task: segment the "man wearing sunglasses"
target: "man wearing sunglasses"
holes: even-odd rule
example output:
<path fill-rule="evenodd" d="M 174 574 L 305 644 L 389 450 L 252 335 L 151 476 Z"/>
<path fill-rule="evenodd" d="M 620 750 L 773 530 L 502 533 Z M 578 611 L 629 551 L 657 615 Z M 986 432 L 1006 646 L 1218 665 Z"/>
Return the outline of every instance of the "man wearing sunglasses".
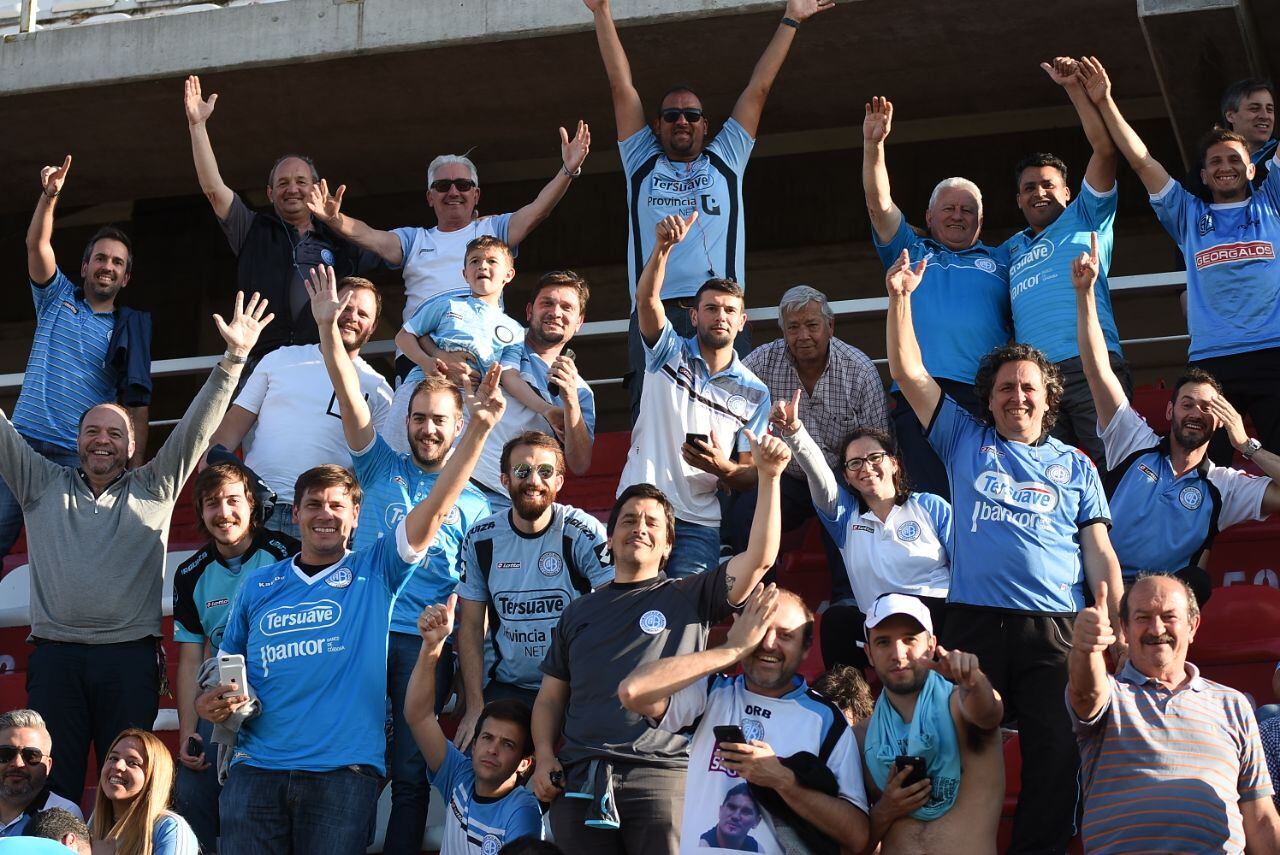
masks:
<path fill-rule="evenodd" d="M 53 793 L 47 786 L 47 777 L 52 765 L 51 748 L 52 740 L 42 717 L 35 710 L 17 709 L 0 715 L 0 839 L 22 836 L 32 815 L 51 808 L 63 808 L 83 820 L 83 815 L 77 805 Z"/>
<path fill-rule="evenodd" d="M 546 433 L 531 431 L 515 436 L 501 448 L 501 482 L 510 495 L 511 507 L 477 523 L 467 534 L 460 557 L 458 633 L 459 662 L 467 695 L 466 708 L 454 741 L 464 751 L 486 702 L 507 698 L 518 699 L 532 707 L 542 680 L 540 666 L 561 613 L 572 600 L 614 579 L 604 526 L 587 512 L 555 501 L 564 483 L 566 460 L 558 442 Z M 486 613 L 490 643 L 497 655 L 487 671 L 484 667 Z"/>
<path fill-rule="evenodd" d="M 834 5 L 834 0 L 788 0 L 785 13 L 722 129 L 708 142 L 709 124 L 699 98 L 686 87 L 673 88 L 663 96 L 657 118 L 648 124 L 640 95 L 633 82 L 629 62 L 613 22 L 609 0 L 583 0 L 594 17 L 597 39 L 612 93 L 619 147 L 629 191 L 628 273 L 633 306 L 629 331 L 629 385 L 633 417 L 638 415 L 644 376 L 645 355 L 635 308 L 635 295 L 640 275 L 653 250 L 655 227 L 666 216 L 700 214 L 692 239 L 674 251 L 661 295 L 678 336 L 693 335 L 690 311 L 693 297 L 706 279 L 729 279 L 745 287 L 745 235 L 742 181 L 768 94 L 803 21 Z M 735 346 L 744 357 L 750 348 L 749 330 L 741 332 Z"/>

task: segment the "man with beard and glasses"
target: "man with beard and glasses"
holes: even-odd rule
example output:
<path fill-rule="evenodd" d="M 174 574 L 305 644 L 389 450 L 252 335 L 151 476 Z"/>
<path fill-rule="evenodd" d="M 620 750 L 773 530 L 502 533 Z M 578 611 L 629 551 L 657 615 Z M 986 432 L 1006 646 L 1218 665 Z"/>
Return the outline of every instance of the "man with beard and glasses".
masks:
<path fill-rule="evenodd" d="M 405 423 L 410 453 L 395 452 L 375 426 L 372 409 L 362 396 L 354 359 L 346 346 L 342 325 L 358 292 L 339 288 L 332 267 L 312 272 L 308 288 L 321 341 L 319 348 L 337 404 L 348 454 L 365 495 L 355 535 L 356 549 L 372 547 L 382 537 L 393 537 L 401 520 L 433 490 L 463 422 L 462 393 L 441 374 L 430 375 L 415 386 Z M 445 602 L 459 580 L 458 555 L 465 532 L 491 510 L 482 493 L 469 482 L 446 514 L 425 555 L 399 593 L 393 605 L 387 647 L 387 692 L 391 700 L 392 724 L 388 756 L 393 802 L 384 845 L 386 852 L 420 852 L 430 796 L 426 764 L 403 714 L 408 684 L 423 645 L 416 623 L 424 607 Z M 435 712 L 439 713 L 451 685 L 453 670 L 451 649 L 437 663 Z"/>
<path fill-rule="evenodd" d="M 331 384 L 318 343 L 279 348 L 263 357 L 227 412 L 210 441 L 232 450 L 246 440 L 244 463 L 258 473 L 279 498 L 272 515 L 262 527 L 299 538 L 299 528 L 292 518 L 293 486 L 301 472 L 326 463 L 348 464 L 350 456 L 339 419 L 344 415 Z M 381 311 L 381 298 L 372 281 L 357 277 L 346 277 L 338 285 L 344 309 L 337 323 L 343 347 L 349 355 L 359 378 L 360 396 L 371 410 L 374 426 L 379 428 L 391 409 L 392 392 L 383 377 L 358 355 L 374 331 Z"/>
<path fill-rule="evenodd" d="M 467 533 L 460 559 L 458 654 L 466 695 L 466 712 L 457 729 L 455 743 L 464 750 L 470 742 L 477 721 L 486 702 L 507 698 L 518 699 L 532 707 L 543 678 L 540 669 L 553 629 L 568 602 L 614 579 L 604 526 L 587 512 L 555 501 L 564 483 L 565 455 L 554 438 L 532 430 L 514 437 L 502 447 L 500 460 L 501 482 L 510 495 L 510 508 L 478 522 Z M 488 620 L 488 637 L 496 656 L 485 669 L 486 616 Z"/>
<path fill-rule="evenodd" d="M 23 835 L 30 819 L 37 813 L 53 808 L 63 808 L 82 821 L 83 815 L 76 804 L 53 793 L 47 786 L 47 777 L 52 765 L 52 740 L 42 717 L 35 710 L 19 709 L 0 714 L 0 839 Z"/>
<path fill-rule="evenodd" d="M 174 809 L 187 820 L 205 852 L 215 852 L 218 834 L 218 798 L 221 788 L 217 778 L 218 749 L 212 740 L 212 723 L 199 719 L 195 704 L 199 691 L 197 676 L 208 654 L 220 646 L 232 600 L 243 579 L 258 567 L 274 564 L 298 552 L 299 543 L 291 537 L 261 529 L 262 503 L 271 499 L 271 493 L 252 471 L 234 459 L 209 465 L 195 480 L 193 491 L 198 526 L 209 542 L 178 566 L 174 574 L 173 593 L 174 640 L 179 648 L 176 692 L 179 729 Z"/>
<path fill-rule="evenodd" d="M 1262 520 L 1280 508 L 1280 456 L 1264 449 L 1245 432 L 1241 416 L 1227 400 L 1218 381 L 1203 369 L 1191 367 L 1174 385 L 1165 416 L 1172 422 L 1169 436 L 1162 440 L 1130 405 L 1108 357 L 1106 341 L 1100 326 L 1094 285 L 1099 272 L 1096 234 L 1090 251 L 1074 260 L 1071 274 L 1076 291 L 1078 342 L 1110 468 L 1103 482 L 1115 520 L 1110 537 L 1126 582 L 1144 570 L 1177 574 L 1190 582 L 1202 602 L 1208 599 L 1212 587 L 1204 567 L 1216 533 L 1245 520 Z M 1237 469 L 1217 466 L 1207 455 L 1210 437 L 1217 428 L 1224 428 L 1233 446 L 1269 476 L 1262 479 Z"/>
<path fill-rule="evenodd" d="M 684 338 L 677 333 L 659 296 L 673 249 L 688 237 L 699 216 L 696 212 L 688 217 L 668 216 L 658 223 L 656 244 L 638 285 L 637 304 L 645 354 L 644 371 L 650 374 L 632 433 L 632 442 L 616 494 L 620 496 L 631 486 L 647 482 L 662 490 L 675 509 L 675 542 L 665 570 L 669 577 L 684 577 L 708 571 L 719 565 L 721 509 L 718 493 L 721 484 L 738 491 L 752 490 L 758 483 L 747 434 L 766 435 L 771 402 L 768 387 L 742 363 L 734 350 L 735 337 L 746 321 L 743 293 L 735 283 L 722 279 L 708 279 L 697 291 L 694 308 L 689 310 L 695 334 Z"/>
<path fill-rule="evenodd" d="M 577 476 L 585 475 L 590 466 L 595 427 L 595 403 L 591 387 L 578 375 L 573 353 L 565 347 L 581 328 L 589 296 L 588 283 L 572 270 L 546 272 L 538 281 L 526 309 L 529 327 L 519 351 L 518 373 L 536 394 L 563 412 L 563 426 L 555 425 L 513 397 L 509 398 L 507 408 L 489 440 L 487 451 L 478 464 L 473 479 L 483 490 L 494 512 L 510 507 L 505 468 L 499 466 L 500 454 L 509 440 L 528 431 L 555 433 L 563 443 L 562 474 L 565 468 Z"/>
<path fill-rule="evenodd" d="M 884 851 L 906 855 L 930 852 L 964 854 L 995 853 L 997 832 L 1004 800 L 1004 760 L 1000 730 L 1004 704 L 973 654 L 957 650 L 947 651 L 936 642 L 930 610 L 916 597 L 892 592 L 881 597 L 869 608 L 865 626 L 867 656 L 884 688 L 870 717 L 859 730 L 868 788 L 875 800 L 870 815 L 872 846 L 880 842 Z M 924 761 L 923 777 L 916 781 L 911 764 L 897 764 L 897 757 L 918 757 Z"/>
<path fill-rule="evenodd" d="M 1128 660 L 1115 676 L 1109 673 L 1104 654 L 1117 637 L 1105 608 L 1093 605 L 1080 611 L 1074 624 L 1066 698 L 1080 748 L 1084 806 L 1081 833 L 1084 850 L 1092 855 L 1137 852 L 1180 852 L 1273 853 L 1280 851 L 1280 819 L 1271 797 L 1273 790 L 1251 702 L 1240 692 L 1203 678 L 1186 656 L 1202 619 L 1193 589 L 1182 579 L 1157 574 L 1140 576 L 1119 602 L 1119 619 L 1129 643 Z M 1096 603 L 1108 601 L 1105 582 L 1096 591 Z"/>
<path fill-rule="evenodd" d="M 40 173 L 42 188 L 26 238 L 29 281 L 36 312 L 36 324 L 21 389 L 13 411 L 13 423 L 27 444 L 53 463 L 74 467 L 78 460 L 78 420 L 87 407 L 115 401 L 127 408 L 136 445 L 129 464 L 138 467 L 145 458 L 151 385 L 150 363 L 151 315 L 118 304 L 119 293 L 129 284 L 133 261 L 130 238 L 111 225 L 98 230 L 86 244 L 80 269 L 83 286 L 77 287 L 59 268 L 51 242 L 54 225 L 54 211 L 73 158 L 68 154 L 61 166 L 45 166 Z M 11 489 L 0 480 L 0 556 L 9 553 L 23 525 L 23 512 Z"/>

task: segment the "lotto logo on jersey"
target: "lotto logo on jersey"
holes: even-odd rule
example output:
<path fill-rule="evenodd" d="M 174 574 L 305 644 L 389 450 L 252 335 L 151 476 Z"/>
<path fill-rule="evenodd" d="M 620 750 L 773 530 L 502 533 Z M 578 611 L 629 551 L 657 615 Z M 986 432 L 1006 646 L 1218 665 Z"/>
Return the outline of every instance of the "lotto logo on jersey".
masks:
<path fill-rule="evenodd" d="M 1273 244 L 1268 241 L 1250 241 L 1218 245 L 1195 253 L 1196 269 L 1201 270 L 1218 264 L 1256 260 L 1275 260 L 1275 250 Z"/>
<path fill-rule="evenodd" d="M 326 599 L 321 601 L 301 603 L 293 606 L 282 606 L 269 610 L 260 618 L 259 629 L 264 635 L 272 636 L 295 632 L 327 628 L 336 625 L 341 619 L 341 606 L 335 601 Z"/>
<path fill-rule="evenodd" d="M 1049 513 L 1056 509 L 1058 502 L 1057 492 L 1047 485 L 1035 481 L 1017 482 L 1008 473 L 988 471 L 979 474 L 973 485 L 976 490 L 989 499 L 1024 510 L 1039 513 Z"/>

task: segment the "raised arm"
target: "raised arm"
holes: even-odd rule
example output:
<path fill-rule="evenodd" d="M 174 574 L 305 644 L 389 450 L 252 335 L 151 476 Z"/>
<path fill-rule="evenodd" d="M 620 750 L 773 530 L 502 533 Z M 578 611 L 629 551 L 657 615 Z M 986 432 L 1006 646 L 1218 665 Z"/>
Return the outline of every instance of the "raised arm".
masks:
<path fill-rule="evenodd" d="M 699 215 L 695 209 L 687 218 L 677 215 L 671 215 L 663 218 L 655 227 L 656 237 L 654 248 L 637 284 L 636 299 L 638 326 L 644 341 L 651 346 L 655 344 L 667 321 L 661 295 L 667 261 L 674 246 L 682 241 Z"/>
<path fill-rule="evenodd" d="M 1280 511 L 1280 456 L 1273 452 L 1264 448 L 1259 448 L 1250 459 L 1272 482 L 1265 488 L 1260 509 L 1265 516 Z M 1250 438 L 1244 427 L 1241 415 L 1223 395 L 1217 395 L 1210 403 L 1210 412 L 1218 426 L 1222 427 L 1234 448 L 1243 453 Z"/>
<path fill-rule="evenodd" d="M 886 98 L 877 95 L 866 105 L 863 129 L 863 157 L 862 178 L 866 202 L 872 227 L 880 244 L 887 245 L 901 226 L 903 215 L 891 198 L 890 182 L 885 156 L 885 142 L 890 132 L 894 105 Z"/>
<path fill-rule="evenodd" d="M 440 726 L 434 711 L 435 693 L 435 671 L 444 646 L 454 625 L 454 611 L 458 596 L 452 593 L 444 604 L 428 605 L 419 616 L 417 626 L 423 640 L 418 658 L 409 680 L 404 703 L 404 716 L 431 773 L 435 774 L 447 758 L 448 741 Z"/>
<path fill-rule="evenodd" d="M 928 426 L 933 418 L 943 391 L 925 368 L 914 329 L 911 308 L 911 296 L 922 280 L 927 264 L 924 258 L 913 268 L 905 249 L 886 275 L 886 287 L 890 298 L 886 319 L 888 356 L 891 376 L 897 383 L 921 424 Z"/>
<path fill-rule="evenodd" d="M 939 645 L 934 660 L 925 664 L 958 687 L 955 693 L 961 716 L 964 720 L 978 729 L 990 731 L 999 727 L 1003 717 L 1003 702 L 982 670 L 976 655 L 959 650 L 947 651 Z"/>
<path fill-rule="evenodd" d="M 1079 63 L 1069 57 L 1055 57 L 1052 62 L 1043 62 L 1039 65 L 1053 81 L 1063 87 L 1076 111 L 1093 152 L 1086 168 L 1085 178 L 1091 188 L 1099 192 L 1106 192 L 1114 186 L 1117 166 L 1117 152 L 1115 144 L 1097 107 L 1085 92 L 1082 79 L 1077 72 Z"/>
<path fill-rule="evenodd" d="M 763 639 L 777 607 L 778 591 L 772 584 L 767 587 L 758 585 L 734 620 L 723 645 L 710 649 L 657 660 L 640 665 L 627 676 L 618 687 L 619 700 L 626 709 L 656 720 L 665 715 L 671 695 L 711 674 L 726 671 L 750 654 Z"/>
<path fill-rule="evenodd" d="M 618 140 L 627 139 L 641 129 L 645 124 L 642 102 L 632 80 L 630 65 L 612 19 L 609 0 L 584 0 L 586 7 L 592 12 L 597 40 L 609 83 L 613 102 Z"/>
<path fill-rule="evenodd" d="M 569 355 L 570 351 L 563 351 L 552 363 L 548 375 L 548 380 L 557 384 L 563 404 L 564 428 L 563 442 L 567 468 L 575 475 L 584 476 L 591 466 L 593 446 L 592 428 L 587 423 L 578 392 L 578 373 L 574 359 Z"/>
<path fill-rule="evenodd" d="M 414 552 L 423 552 L 428 548 L 445 519 L 455 506 L 477 463 L 486 440 L 505 408 L 505 401 L 499 388 L 501 366 L 495 362 L 477 388 L 464 388 L 464 402 L 470 419 L 458 444 L 450 455 L 435 484 L 425 499 L 410 511 L 404 521 L 406 540 Z"/>
<path fill-rule="evenodd" d="M 579 119 L 574 137 L 571 140 L 565 127 L 559 127 L 561 146 L 561 167 L 534 200 L 514 212 L 508 225 L 508 243 L 516 247 L 541 223 L 546 219 L 567 191 L 573 179 L 577 177 L 589 151 L 590 143 L 589 125 Z"/>
<path fill-rule="evenodd" d="M 1072 278 L 1076 296 L 1077 318 L 1077 336 L 1084 373 L 1087 380 L 1097 415 L 1098 424 L 1104 430 L 1127 399 L 1122 385 L 1111 367 L 1106 342 L 1098 318 L 1094 288 L 1099 272 L 1097 232 L 1091 234 L 1091 251 L 1080 255 L 1072 262 Z"/>
<path fill-rule="evenodd" d="M 1110 80 L 1100 61 L 1093 57 L 1086 57 L 1079 60 L 1078 73 L 1090 101 L 1098 108 L 1111 138 L 1119 151 L 1139 177 L 1149 194 L 1156 194 L 1163 190 L 1170 180 L 1169 173 L 1150 153 L 1146 145 L 1122 116 L 1112 97 Z"/>
<path fill-rule="evenodd" d="M 761 116 L 770 91 L 795 39 L 799 25 L 817 13 L 833 6 L 835 0 L 788 0 L 783 22 L 778 24 L 773 36 L 755 66 L 748 83 L 736 102 L 731 115 L 752 138 L 756 137 Z"/>
<path fill-rule="evenodd" d="M 770 423 L 776 435 L 782 438 L 791 450 L 793 456 L 805 474 L 815 507 L 829 517 L 834 515 L 838 505 L 838 484 L 820 449 L 804 427 L 799 417 L 799 403 L 801 390 L 797 388 L 792 399 L 775 401 L 770 416 Z"/>
<path fill-rule="evenodd" d="M 137 468 L 145 463 L 147 443 L 149 436 L 149 417 L 150 409 L 148 405 L 127 408 L 134 431 L 135 443 L 135 452 L 129 463 L 130 468 Z"/>
<path fill-rule="evenodd" d="M 202 99 L 201 85 L 198 76 L 191 75 L 186 79 L 184 91 L 184 107 L 188 122 L 192 145 L 193 158 L 201 190 L 209 201 L 217 218 L 224 221 L 227 217 L 235 194 L 224 182 L 220 174 L 207 129 L 207 121 L 215 109 L 217 94 L 211 94 L 207 100 Z"/>
<path fill-rule="evenodd" d="M 54 277 L 57 267 L 55 255 L 51 244 L 56 200 L 62 189 L 72 161 L 71 155 L 67 155 L 61 167 L 46 166 L 41 169 L 40 176 L 42 188 L 26 238 L 29 277 L 31 282 L 37 285 L 45 285 Z"/>
<path fill-rule="evenodd" d="M 782 441 L 776 437 L 767 435 L 757 437 L 749 431 L 745 433 L 750 442 L 752 457 L 758 473 L 757 500 L 748 543 L 744 551 L 730 559 L 726 571 L 726 582 L 729 603 L 735 606 L 743 602 L 776 560 L 781 537 L 780 484 L 782 473 L 790 459 L 790 452 Z"/>
<path fill-rule="evenodd" d="M 1067 692 L 1068 701 L 1078 720 L 1083 722 L 1092 721 L 1108 704 L 1110 697 L 1110 686 L 1104 654 L 1118 640 L 1112 629 L 1107 610 L 1108 586 L 1104 581 L 1096 588 L 1095 604 L 1082 610 L 1074 622 L 1073 635 L 1068 660 L 1069 678 Z"/>
<path fill-rule="evenodd" d="M 403 248 L 399 238 L 392 232 L 374 229 L 361 220 L 342 213 L 341 206 L 346 189 L 345 185 L 339 185 L 334 193 L 330 194 L 326 179 L 322 179 L 317 183 L 311 185 L 307 202 L 308 208 L 314 216 L 350 242 L 377 255 L 389 264 L 395 266 L 403 264 Z"/>
<path fill-rule="evenodd" d="M 311 302 L 311 308 L 320 334 L 320 348 L 329 377 L 335 391 L 345 438 L 350 449 L 361 452 L 366 450 L 376 437 L 371 411 L 361 391 L 358 373 L 342 341 L 338 326 L 338 318 L 354 293 L 351 289 L 340 299 L 337 294 L 336 276 L 333 267 L 322 265 L 311 270 L 309 281 L 304 282 Z"/>

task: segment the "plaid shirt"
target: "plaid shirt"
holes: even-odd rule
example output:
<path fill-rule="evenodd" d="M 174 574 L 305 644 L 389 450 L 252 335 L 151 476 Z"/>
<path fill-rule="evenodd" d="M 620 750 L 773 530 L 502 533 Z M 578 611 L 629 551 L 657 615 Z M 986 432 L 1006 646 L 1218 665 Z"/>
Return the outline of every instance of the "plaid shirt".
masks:
<path fill-rule="evenodd" d="M 872 427 L 890 431 L 886 396 L 879 373 L 870 359 L 858 349 L 834 337 L 830 340 L 828 362 L 811 395 L 804 390 L 792 356 L 782 338 L 753 350 L 742 362 L 768 386 L 773 401 L 790 400 L 797 388 L 801 390 L 799 415 L 808 432 L 818 444 L 829 465 L 834 467 L 840 462 L 843 451 L 841 444 L 847 434 L 859 427 Z M 803 480 L 804 474 L 794 458 L 785 470 L 787 474 Z"/>

